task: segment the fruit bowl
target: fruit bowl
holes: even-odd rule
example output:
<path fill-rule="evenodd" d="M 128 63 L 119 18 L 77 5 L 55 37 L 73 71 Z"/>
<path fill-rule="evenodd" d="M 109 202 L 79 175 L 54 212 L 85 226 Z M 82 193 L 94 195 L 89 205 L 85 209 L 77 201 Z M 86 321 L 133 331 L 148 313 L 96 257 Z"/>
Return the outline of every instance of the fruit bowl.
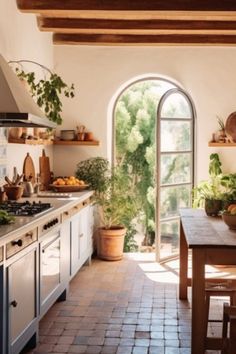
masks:
<path fill-rule="evenodd" d="M 49 188 L 57 192 L 76 192 L 84 190 L 89 187 L 86 184 L 82 185 L 59 185 L 51 184 Z"/>
<path fill-rule="evenodd" d="M 222 218 L 225 223 L 229 228 L 229 229 L 236 230 L 236 215 L 231 214 L 227 213 L 223 213 L 222 216 Z"/>
<path fill-rule="evenodd" d="M 90 186 L 83 181 L 84 180 L 79 180 L 79 179 L 73 176 L 68 176 L 70 177 L 58 177 L 54 180 L 52 184 L 50 184 L 50 189 L 51 189 L 57 192 L 74 192 L 81 191 L 89 187 Z"/>

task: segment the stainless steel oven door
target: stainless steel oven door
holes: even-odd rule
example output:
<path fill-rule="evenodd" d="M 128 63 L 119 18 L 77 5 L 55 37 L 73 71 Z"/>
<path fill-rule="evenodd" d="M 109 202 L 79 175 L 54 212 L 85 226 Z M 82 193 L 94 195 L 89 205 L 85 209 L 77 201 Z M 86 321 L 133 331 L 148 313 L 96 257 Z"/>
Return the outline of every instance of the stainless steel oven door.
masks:
<path fill-rule="evenodd" d="M 41 279 L 40 290 L 41 306 L 45 302 L 50 295 L 55 291 L 60 284 L 60 261 L 61 249 L 60 234 L 60 230 L 45 237 L 41 244 L 41 255 L 40 253 L 41 259 L 40 275 Z"/>

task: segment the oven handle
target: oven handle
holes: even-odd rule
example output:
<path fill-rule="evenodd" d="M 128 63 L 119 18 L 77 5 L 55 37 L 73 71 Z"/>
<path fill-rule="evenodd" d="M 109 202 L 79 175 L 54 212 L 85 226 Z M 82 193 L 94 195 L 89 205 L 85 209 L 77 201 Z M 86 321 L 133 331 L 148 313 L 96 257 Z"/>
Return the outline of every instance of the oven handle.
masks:
<path fill-rule="evenodd" d="M 45 245 L 42 247 L 42 253 L 45 253 L 45 250 L 58 239 L 60 238 L 60 233 L 57 233 L 59 234 Z"/>

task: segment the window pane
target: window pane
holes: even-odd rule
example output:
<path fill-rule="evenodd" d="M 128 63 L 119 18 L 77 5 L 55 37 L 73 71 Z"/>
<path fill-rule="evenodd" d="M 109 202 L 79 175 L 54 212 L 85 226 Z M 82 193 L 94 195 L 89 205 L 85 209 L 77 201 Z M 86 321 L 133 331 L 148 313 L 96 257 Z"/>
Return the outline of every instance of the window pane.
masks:
<path fill-rule="evenodd" d="M 172 154 L 162 155 L 161 158 L 161 183 L 162 185 L 169 184 L 190 183 L 191 177 L 191 154 L 189 153 L 183 154 Z"/>
<path fill-rule="evenodd" d="M 160 212 L 162 220 L 164 218 L 178 216 L 179 214 L 179 208 L 184 207 L 189 207 L 190 205 L 191 193 L 191 185 L 184 185 L 186 186 L 182 186 L 170 187 L 162 188 L 160 193 L 161 195 L 161 202 L 160 200 L 161 210 Z"/>
<path fill-rule="evenodd" d="M 161 117 L 170 118 L 186 118 L 191 119 L 192 115 L 192 114 L 189 103 L 188 102 L 183 96 L 183 95 L 179 93 L 174 93 L 176 94 L 172 94 L 168 97 L 166 99 L 162 107 L 161 116 Z"/>
<path fill-rule="evenodd" d="M 191 148 L 191 124 L 189 121 L 185 122 L 181 121 L 177 122 L 178 121 L 161 121 L 161 152 L 176 151 L 181 151 L 190 150 Z"/>
<path fill-rule="evenodd" d="M 161 224 L 161 247 L 160 252 L 161 258 L 168 257 L 174 254 L 177 254 L 179 250 L 179 220 L 171 220 L 173 221 L 163 222 Z"/>

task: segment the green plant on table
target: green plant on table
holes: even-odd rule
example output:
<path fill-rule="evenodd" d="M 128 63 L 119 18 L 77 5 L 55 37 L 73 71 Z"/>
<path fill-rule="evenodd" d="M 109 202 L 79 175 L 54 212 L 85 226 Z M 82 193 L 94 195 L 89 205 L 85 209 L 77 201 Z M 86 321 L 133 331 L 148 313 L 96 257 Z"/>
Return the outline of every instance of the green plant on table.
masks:
<path fill-rule="evenodd" d="M 207 180 L 201 181 L 193 190 L 193 207 L 198 207 L 203 205 L 206 199 L 211 200 L 222 200 L 224 197 L 224 190 L 221 182 L 222 178 L 222 172 L 220 159 L 218 154 L 215 153 L 210 155 L 209 172 L 209 179 Z"/>
<path fill-rule="evenodd" d="M 221 184 L 224 188 L 225 190 L 223 196 L 223 200 L 228 203 L 235 202 L 236 200 L 236 173 L 232 174 L 223 174 L 221 180 Z"/>
<path fill-rule="evenodd" d="M 62 122 L 61 111 L 62 113 L 62 104 L 60 96 L 63 94 L 65 97 L 72 98 L 74 97 L 74 85 L 72 84 L 69 86 L 64 82 L 60 76 L 53 72 L 45 66 L 33 61 L 27 60 L 20 60 L 18 61 L 10 61 L 9 63 L 18 65 L 15 69 L 17 75 L 20 79 L 24 80 L 28 83 L 30 90 L 31 97 L 35 98 L 37 105 L 44 110 L 46 116 L 52 121 L 60 125 Z M 27 72 L 23 70 L 22 63 L 26 62 L 35 64 L 41 67 L 45 71 L 47 72 L 47 76 L 45 76 L 45 79 L 41 79 L 37 81 L 35 75 L 35 71 Z"/>

